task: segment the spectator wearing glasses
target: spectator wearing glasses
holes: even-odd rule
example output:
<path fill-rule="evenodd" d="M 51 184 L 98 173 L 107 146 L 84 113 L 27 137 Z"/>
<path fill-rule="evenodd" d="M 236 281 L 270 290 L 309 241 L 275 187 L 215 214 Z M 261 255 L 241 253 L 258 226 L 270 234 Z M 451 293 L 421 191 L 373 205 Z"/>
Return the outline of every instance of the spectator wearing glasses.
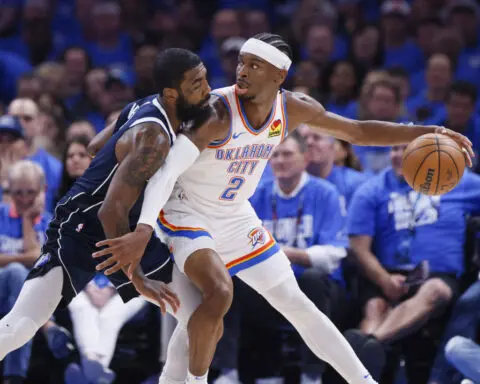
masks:
<path fill-rule="evenodd" d="M 40 253 L 40 248 L 44 241 L 44 232 L 51 217 L 44 209 L 45 199 L 45 176 L 39 165 L 27 160 L 21 160 L 11 166 L 8 173 L 9 194 L 13 203 L 0 205 L 0 312 L 4 314 L 11 310 L 20 292 L 21 288 L 30 268 Z M 6 356 L 4 367 L 4 376 L 8 383 L 21 383 L 27 374 L 31 350 L 31 341 L 27 344 Z"/>
<path fill-rule="evenodd" d="M 464 270 L 464 246 L 467 214 L 480 211 L 480 176 L 466 171 L 460 183 L 453 191 L 441 196 L 426 196 L 413 191 L 403 178 L 401 165 L 405 146 L 394 146 L 391 151 L 391 167 L 361 186 L 354 195 L 348 213 L 348 231 L 351 247 L 366 278 L 360 290 L 360 299 L 363 304 L 364 314 L 360 327 L 362 333 L 385 344 L 397 341 L 417 330 L 431 318 L 441 314 L 460 292 L 457 278 Z M 422 261 L 429 262 L 429 276 L 414 286 L 405 285 L 406 276 L 411 269 Z"/>
<path fill-rule="evenodd" d="M 47 188 L 46 193 L 45 208 L 48 212 L 52 212 L 55 196 L 59 186 L 60 182 L 62 167 L 60 161 L 55 158 L 42 148 L 38 148 L 35 143 L 35 139 L 40 133 L 42 128 L 39 119 L 40 114 L 37 104 L 33 101 L 29 99 L 14 99 L 8 109 L 8 115 L 17 117 L 20 120 L 23 131 L 20 135 L 24 137 L 27 151 L 26 155 L 28 159 L 32 160 L 41 166 L 45 174 Z"/>

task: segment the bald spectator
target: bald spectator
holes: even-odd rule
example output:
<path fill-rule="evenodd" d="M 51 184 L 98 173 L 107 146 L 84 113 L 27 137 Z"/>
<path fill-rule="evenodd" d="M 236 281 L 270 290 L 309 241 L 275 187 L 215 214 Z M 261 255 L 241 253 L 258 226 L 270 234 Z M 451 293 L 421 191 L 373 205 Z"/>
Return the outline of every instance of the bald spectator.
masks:
<path fill-rule="evenodd" d="M 23 160 L 17 162 L 10 167 L 8 174 L 9 193 L 12 201 L 10 204 L 0 204 L 0 313 L 5 314 L 11 310 L 20 292 L 23 283 L 31 267 L 40 253 L 40 248 L 44 241 L 44 234 L 51 216 L 44 211 L 45 197 L 45 176 L 40 166 L 31 161 Z M 6 356 L 4 363 L 4 383 L 22 383 L 27 375 L 32 343 L 30 342 Z"/>
<path fill-rule="evenodd" d="M 60 182 L 62 167 L 60 161 L 52 156 L 42 148 L 38 148 L 35 144 L 35 138 L 41 131 L 41 127 L 39 121 L 39 111 L 36 103 L 29 99 L 14 99 L 8 109 L 8 114 L 17 117 L 20 121 L 22 125 L 24 133 L 25 141 L 27 148 L 27 158 L 35 162 L 41 166 L 44 172 L 47 181 L 46 202 L 46 210 L 52 213 L 55 194 Z"/>
<path fill-rule="evenodd" d="M 445 99 L 452 81 L 453 73 L 452 63 L 447 55 L 438 53 L 431 56 L 428 61 L 425 76 L 427 86 L 425 90 L 415 97 L 411 99 L 406 103 L 409 114 L 413 121 L 428 121 L 437 120 L 443 114 Z"/>
<path fill-rule="evenodd" d="M 71 140 L 75 137 L 82 136 L 86 137 L 90 140 L 95 137 L 96 133 L 94 126 L 90 122 L 86 120 L 78 120 L 73 122 L 68 128 L 66 134 L 66 140 L 67 142 Z"/>

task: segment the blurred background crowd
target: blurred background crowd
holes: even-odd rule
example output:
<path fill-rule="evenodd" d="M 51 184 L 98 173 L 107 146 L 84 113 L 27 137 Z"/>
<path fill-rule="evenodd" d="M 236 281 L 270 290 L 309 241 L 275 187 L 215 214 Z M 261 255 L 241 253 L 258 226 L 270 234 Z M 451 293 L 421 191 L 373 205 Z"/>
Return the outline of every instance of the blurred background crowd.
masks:
<path fill-rule="evenodd" d="M 0 317 L 11 309 L 29 270 L 38 256 L 57 200 L 87 168 L 91 160 L 87 152 L 88 142 L 121 112 L 129 101 L 156 93 L 151 74 L 156 54 L 167 47 L 183 47 L 198 52 L 205 64 L 212 89 L 234 84 L 238 52 L 246 39 L 260 32 L 279 33 L 293 48 L 294 61 L 284 88 L 312 95 L 330 111 L 349 118 L 442 125 L 467 135 L 480 155 L 480 40 L 479 5 L 473 0 L 19 0 L 0 0 L 0 255 Z M 480 353 L 473 353 L 480 319 L 480 284 L 477 280 L 476 237 L 480 207 L 480 178 L 476 161 L 455 190 L 441 197 L 418 196 L 401 178 L 401 157 L 405 148 L 357 147 L 314 132 L 304 125 L 277 149 L 251 202 L 256 211 L 290 258 L 300 285 L 311 300 L 333 320 L 380 383 L 448 384 L 478 377 Z M 161 318 L 157 309 L 137 298 L 125 305 L 101 274 L 64 310 L 59 310 L 32 342 L 7 356 L 3 363 L 3 383 L 157 383 L 166 347 L 173 324 L 171 317 Z M 235 280 L 235 297 L 211 372 L 211 381 L 219 384 L 300 382 L 304 384 L 341 383 L 341 379 L 311 355 L 291 327 L 248 287 Z M 430 275 L 409 286 L 404 282 L 413 267 L 423 262 L 429 265 Z"/>

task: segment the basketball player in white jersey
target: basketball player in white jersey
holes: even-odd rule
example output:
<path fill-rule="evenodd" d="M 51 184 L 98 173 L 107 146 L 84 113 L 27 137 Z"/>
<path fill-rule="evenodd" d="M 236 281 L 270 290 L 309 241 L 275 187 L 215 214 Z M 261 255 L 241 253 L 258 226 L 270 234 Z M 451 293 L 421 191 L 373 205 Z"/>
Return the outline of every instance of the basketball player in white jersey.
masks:
<path fill-rule="evenodd" d="M 160 383 L 204 382 L 218 341 L 222 333 L 223 317 L 229 308 L 232 298 L 231 275 L 236 275 L 262 295 L 294 325 L 306 343 L 318 357 L 328 362 L 350 383 L 375 383 L 342 335 L 300 290 L 287 258 L 268 231 L 264 229 L 248 201 L 255 189 L 274 149 L 288 133 L 301 124 L 308 124 L 311 128 L 358 145 L 395 145 L 407 143 L 421 135 L 434 132 L 449 135 L 464 148 L 470 163 L 471 143 L 466 137 L 442 127 L 405 125 L 376 121 L 354 121 L 329 113 L 315 100 L 305 95 L 281 89 L 291 63 L 291 48 L 278 35 L 260 34 L 248 40 L 241 49 L 237 71 L 237 84 L 212 92 L 217 96 L 213 103 L 216 113 L 208 125 L 191 134 L 186 131 L 183 138 L 178 137 L 164 165 L 149 182 L 136 231 L 119 238 L 99 243 L 110 247 L 96 253 L 94 257 L 112 254 L 98 269 L 108 268 L 107 275 L 128 264 L 133 268 L 141 257 L 157 220 L 165 236 L 176 264 L 201 291 L 204 300 L 193 311 L 187 330 L 177 326 L 170 342 L 166 365 Z M 189 169 L 189 161 L 196 158 Z"/>

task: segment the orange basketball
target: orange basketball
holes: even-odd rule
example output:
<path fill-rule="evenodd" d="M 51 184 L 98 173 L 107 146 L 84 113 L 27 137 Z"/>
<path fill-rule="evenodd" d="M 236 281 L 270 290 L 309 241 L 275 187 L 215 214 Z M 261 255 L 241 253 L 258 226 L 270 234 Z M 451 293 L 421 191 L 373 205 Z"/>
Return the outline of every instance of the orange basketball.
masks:
<path fill-rule="evenodd" d="M 403 156 L 402 171 L 406 181 L 415 191 L 428 195 L 442 195 L 452 190 L 459 182 L 463 175 L 466 164 L 464 153 L 458 144 L 453 140 L 447 136 L 438 134 L 426 134 L 419 137 L 410 143 L 406 149 Z"/>

